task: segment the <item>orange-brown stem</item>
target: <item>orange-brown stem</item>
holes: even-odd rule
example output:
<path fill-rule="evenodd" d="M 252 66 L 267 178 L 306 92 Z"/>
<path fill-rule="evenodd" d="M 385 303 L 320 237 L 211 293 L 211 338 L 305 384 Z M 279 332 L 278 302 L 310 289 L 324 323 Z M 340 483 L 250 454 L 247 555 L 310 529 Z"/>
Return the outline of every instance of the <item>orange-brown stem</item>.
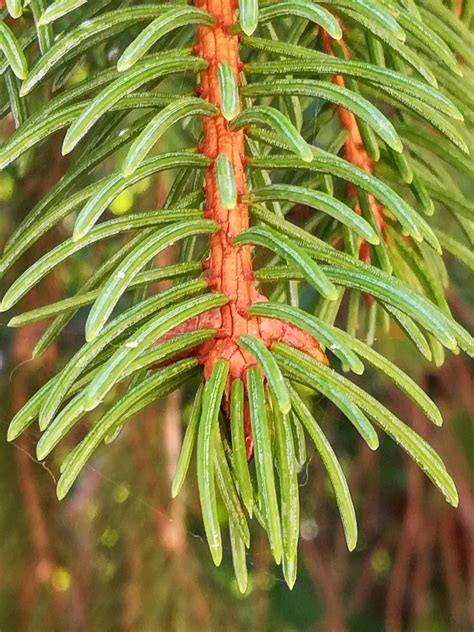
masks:
<path fill-rule="evenodd" d="M 238 347 L 236 340 L 243 333 L 260 336 L 258 319 L 248 317 L 246 311 L 254 302 L 265 299 L 257 292 L 254 281 L 250 246 L 235 247 L 232 239 L 249 226 L 248 206 L 240 200 L 246 191 L 244 139 L 244 131 L 230 131 L 226 120 L 220 113 L 203 121 L 203 142 L 200 150 L 212 161 L 205 173 L 206 216 L 218 222 L 221 229 L 210 238 L 210 256 L 205 264 L 211 289 L 226 295 L 229 300 L 227 305 L 216 311 L 219 330 L 215 340 L 202 346 L 201 352 L 207 378 L 212 369 L 215 359 L 224 358 L 231 362 L 231 377 L 241 377 L 244 369 L 253 362 L 252 357 Z M 200 74 L 199 95 L 203 98 L 220 108 L 220 93 L 217 71 L 219 62 L 228 62 L 239 86 L 240 77 L 238 37 L 229 33 L 229 27 L 235 22 L 235 4 L 229 0 L 196 0 L 195 5 L 215 17 L 215 24 L 209 27 L 203 26 L 198 27 L 196 51 L 209 65 Z M 225 155 L 232 165 L 237 189 L 237 205 L 231 209 L 224 208 L 219 199 L 215 170 L 215 160 L 219 154 Z"/>
<path fill-rule="evenodd" d="M 230 379 L 244 376 L 244 371 L 256 361 L 253 357 L 238 346 L 237 340 L 241 334 L 250 334 L 259 338 L 269 347 L 274 340 L 283 340 L 321 360 L 325 358 L 317 342 L 304 332 L 285 323 L 265 318 L 247 316 L 247 310 L 253 303 L 267 299 L 256 290 L 250 245 L 238 247 L 233 244 L 233 239 L 249 226 L 249 209 L 242 199 L 247 190 L 245 171 L 244 131 L 231 131 L 226 120 L 219 111 L 217 115 L 203 120 L 203 142 L 199 150 L 212 161 L 205 173 L 205 194 L 206 206 L 205 215 L 218 223 L 221 227 L 210 239 L 210 257 L 204 264 L 211 290 L 222 293 L 228 297 L 228 304 L 185 324 L 185 329 L 201 326 L 209 326 L 218 330 L 214 339 L 202 345 L 198 351 L 198 356 L 204 367 L 205 378 L 209 377 L 216 360 L 222 358 L 230 361 Z M 202 26 L 198 27 L 195 51 L 209 64 L 201 73 L 198 91 L 201 97 L 220 108 L 221 98 L 217 70 L 219 62 L 226 62 L 231 68 L 239 87 L 241 64 L 239 57 L 239 47 L 238 36 L 231 34 L 229 30 L 235 21 L 236 2 L 232 0 L 195 0 L 195 5 L 216 18 L 213 26 Z M 237 203 L 233 209 L 225 209 L 220 202 L 215 171 L 215 160 L 219 154 L 225 155 L 232 165 L 237 189 Z"/>
<path fill-rule="evenodd" d="M 244 131 L 231 131 L 227 121 L 219 111 L 218 115 L 203 120 L 203 141 L 199 150 L 212 161 L 205 173 L 205 216 L 217 222 L 221 228 L 210 238 L 210 254 L 208 260 L 203 264 L 211 290 L 228 296 L 228 302 L 224 307 L 213 310 L 189 321 L 169 333 L 166 337 L 203 327 L 210 327 L 217 330 L 215 337 L 197 348 L 197 356 L 204 368 L 205 379 L 209 378 L 216 360 L 225 358 L 230 364 L 230 373 L 225 398 L 228 403 L 230 383 L 234 378 L 243 378 L 247 367 L 257 363 L 253 357 L 238 346 L 237 340 L 241 334 L 250 334 L 258 338 L 269 348 L 274 340 L 285 342 L 311 355 L 322 362 L 327 363 L 326 357 L 319 345 L 309 334 L 285 322 L 261 317 L 250 317 L 247 313 L 248 308 L 256 302 L 268 300 L 256 290 L 250 246 L 234 246 L 233 239 L 249 226 L 249 209 L 242 199 L 247 190 L 245 171 Z M 217 70 L 219 62 L 228 62 L 239 87 L 241 67 L 238 36 L 230 34 L 229 29 L 235 21 L 236 2 L 232 0 L 195 0 L 194 4 L 214 17 L 216 22 L 211 26 L 199 26 L 197 33 L 196 53 L 206 60 L 208 66 L 201 72 L 198 90 L 199 95 L 219 108 L 221 99 Z M 215 160 L 219 154 L 224 154 L 232 165 L 237 188 L 237 203 L 233 209 L 225 209 L 220 202 L 215 171 Z M 247 451 L 250 457 L 253 448 L 247 413 L 245 425 Z"/>

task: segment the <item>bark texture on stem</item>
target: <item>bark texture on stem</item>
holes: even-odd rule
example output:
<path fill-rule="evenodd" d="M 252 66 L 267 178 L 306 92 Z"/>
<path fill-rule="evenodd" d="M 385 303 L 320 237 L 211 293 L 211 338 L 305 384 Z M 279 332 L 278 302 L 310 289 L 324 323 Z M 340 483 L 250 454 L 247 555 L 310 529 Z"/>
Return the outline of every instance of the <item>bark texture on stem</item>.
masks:
<path fill-rule="evenodd" d="M 207 12 L 216 19 L 212 26 L 199 26 L 194 51 L 207 62 L 207 66 L 201 73 L 197 91 L 200 96 L 217 107 L 220 111 L 213 117 L 205 117 L 203 121 L 203 142 L 198 149 L 212 161 L 204 175 L 205 197 L 205 216 L 217 222 L 221 228 L 210 237 L 210 255 L 203 265 L 211 291 L 222 293 L 228 297 L 228 303 L 224 307 L 210 311 L 188 321 L 165 336 L 160 341 L 173 337 L 177 334 L 205 327 L 216 328 L 216 336 L 193 351 L 204 368 L 204 378 L 209 379 L 216 360 L 225 359 L 231 364 L 224 399 L 224 407 L 228 406 L 231 381 L 236 378 L 244 378 L 246 370 L 257 362 L 252 355 L 239 347 L 237 340 L 243 334 L 249 334 L 259 339 L 269 348 L 274 341 L 282 341 L 310 355 L 319 361 L 327 363 L 327 359 L 318 342 L 301 329 L 282 321 L 261 317 L 252 317 L 247 314 L 248 308 L 256 302 L 268 300 L 255 287 L 251 246 L 235 246 L 233 240 L 242 231 L 249 227 L 249 208 L 242 200 L 247 190 L 245 144 L 245 130 L 231 131 L 228 122 L 220 112 L 221 98 L 218 76 L 218 65 L 223 61 L 229 65 L 239 88 L 242 65 L 239 58 L 239 37 L 230 33 L 230 27 L 235 23 L 237 3 L 233 0 L 194 0 L 195 7 Z M 223 154 L 229 161 L 233 169 L 237 192 L 237 201 L 233 208 L 227 209 L 220 203 L 215 162 L 219 154 Z M 244 419 L 247 451 L 249 458 L 252 453 L 252 442 L 248 409 Z"/>
<path fill-rule="evenodd" d="M 246 311 L 256 301 L 265 300 L 255 288 L 250 246 L 235 247 L 232 240 L 250 225 L 248 207 L 241 200 L 247 189 L 245 171 L 244 130 L 230 131 L 226 120 L 220 112 L 214 117 L 203 120 L 203 143 L 200 149 L 212 162 L 205 174 L 206 216 L 218 222 L 221 229 L 210 238 L 210 256 L 205 265 L 208 270 L 210 288 L 229 297 L 229 303 L 219 310 L 219 333 L 216 340 L 202 348 L 207 357 L 205 364 L 206 374 L 211 371 L 215 360 L 221 357 L 232 361 L 231 368 L 231 377 L 240 376 L 244 368 L 253 362 L 252 357 L 237 346 L 236 340 L 241 334 L 248 333 L 260 337 L 258 318 L 248 318 Z M 238 45 L 238 37 L 229 33 L 229 28 L 235 21 L 235 4 L 229 0 L 196 0 L 195 5 L 215 17 L 215 24 L 210 27 L 202 26 L 198 27 L 196 52 L 208 62 L 207 68 L 201 72 L 199 90 L 200 96 L 220 108 L 221 98 L 217 71 L 219 62 L 228 62 L 237 83 L 240 87 L 240 67 Z M 215 169 L 215 159 L 221 153 L 231 162 L 237 187 L 237 205 L 231 209 L 224 208 L 219 200 Z"/>
<path fill-rule="evenodd" d="M 253 335 L 261 340 L 269 347 L 274 340 L 282 340 L 310 354 L 319 360 L 326 361 L 318 343 L 307 334 L 296 327 L 271 319 L 247 316 L 247 310 L 253 303 L 267 299 L 257 291 L 255 286 L 250 246 L 234 246 L 233 239 L 249 226 L 249 209 L 242 199 L 247 190 L 245 170 L 244 130 L 230 132 L 228 123 L 219 111 L 217 116 L 203 120 L 203 142 L 200 149 L 212 162 L 205 174 L 206 216 L 218 222 L 221 229 L 210 238 L 210 257 L 205 263 L 211 289 L 224 294 L 230 299 L 228 305 L 198 319 L 200 325 L 217 327 L 218 333 L 215 338 L 201 347 L 199 354 L 208 378 L 216 359 L 223 358 L 231 361 L 230 379 L 243 376 L 244 371 L 255 362 L 254 358 L 237 345 L 237 338 L 244 333 Z M 217 70 L 219 63 L 227 61 L 240 88 L 239 36 L 230 34 L 229 29 L 236 20 L 235 15 L 236 3 L 231 0 L 196 0 L 195 5 L 215 17 L 215 24 L 211 26 L 199 26 L 195 51 L 207 61 L 208 67 L 200 73 L 199 95 L 219 108 L 221 104 L 221 98 Z M 215 160 L 219 154 L 225 155 L 232 165 L 237 188 L 237 202 L 235 208 L 225 209 L 219 200 L 215 169 Z"/>

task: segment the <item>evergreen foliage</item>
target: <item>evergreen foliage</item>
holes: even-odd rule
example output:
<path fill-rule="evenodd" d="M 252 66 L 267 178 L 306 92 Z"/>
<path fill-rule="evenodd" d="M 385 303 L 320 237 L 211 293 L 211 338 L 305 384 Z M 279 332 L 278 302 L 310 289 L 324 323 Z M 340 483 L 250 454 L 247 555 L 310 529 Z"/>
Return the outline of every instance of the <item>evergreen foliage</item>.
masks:
<path fill-rule="evenodd" d="M 0 261 L 2 276 L 49 231 L 61 226 L 63 238 L 16 278 L 2 295 L 1 310 L 8 311 L 57 266 L 73 266 L 77 257 L 109 243 L 108 255 L 72 297 L 12 316 L 10 327 L 52 319 L 31 353 L 37 358 L 59 337 L 81 308 L 89 308 L 82 346 L 11 420 L 8 437 L 11 442 L 35 422 L 43 432 L 36 453 L 43 460 L 88 413 L 94 422 L 63 463 L 56 493 L 63 499 L 96 449 L 115 438 L 128 419 L 178 387 L 199 382 L 173 485 L 173 497 L 180 493 L 195 452 L 203 521 L 213 561 L 219 565 L 222 555 L 220 503 L 225 509 L 237 580 L 243 593 L 246 589 L 245 549 L 250 546 L 249 520 L 254 516 L 267 533 L 271 552 L 291 588 L 296 578 L 299 525 L 298 473 L 306 439 L 312 442 L 326 468 L 350 551 L 357 545 L 356 515 L 343 469 L 312 411 L 312 396 L 319 393 L 335 404 L 371 449 L 378 449 L 380 428 L 408 453 L 453 506 L 457 506 L 457 490 L 441 459 L 428 443 L 353 380 L 369 365 L 383 373 L 438 426 L 443 423 L 437 406 L 408 375 L 371 347 L 376 336 L 397 325 L 427 359 L 441 365 L 446 351 L 474 353 L 473 339 L 452 317 L 445 295 L 448 280 L 442 249 L 473 269 L 473 208 L 460 191 L 460 178 L 473 177 L 470 158 L 473 93 L 471 2 L 465 1 L 459 17 L 438 0 L 326 0 L 323 5 L 314 1 L 197 0 L 193 3 L 66 0 L 7 0 L 0 22 L 1 115 L 11 114 L 16 129 L 0 148 L 1 169 L 32 170 L 45 140 L 61 130 L 65 173 L 25 217 L 8 241 Z M 171 169 L 174 178 L 162 208 L 111 217 L 107 212 L 126 190 L 145 179 Z M 156 255 L 179 243 L 177 263 L 158 267 Z M 108 157 L 120 156 L 121 169 L 110 173 Z M 301 285 L 312 288 L 310 301 L 301 302 Z M 156 292 L 156 281 L 169 280 L 169 288 Z M 180 127 L 179 142 L 168 130 Z"/>

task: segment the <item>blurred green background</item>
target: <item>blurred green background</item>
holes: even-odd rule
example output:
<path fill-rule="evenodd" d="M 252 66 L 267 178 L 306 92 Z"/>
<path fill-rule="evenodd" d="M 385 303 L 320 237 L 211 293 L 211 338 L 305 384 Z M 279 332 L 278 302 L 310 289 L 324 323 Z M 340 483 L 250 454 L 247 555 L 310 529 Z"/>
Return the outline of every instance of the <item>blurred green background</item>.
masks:
<path fill-rule="evenodd" d="M 450 357 L 439 371 L 426 363 L 396 329 L 376 340 L 376 346 L 421 383 L 439 406 L 445 417 L 444 429 L 434 429 L 400 393 L 369 370 L 363 378 L 367 389 L 392 408 L 440 451 L 460 490 L 460 509 L 450 509 L 421 473 L 388 438 L 384 438 L 379 452 L 372 453 L 357 439 L 354 429 L 325 401 L 315 402 L 319 419 L 345 469 L 359 516 L 360 538 L 355 553 L 347 553 L 337 510 L 325 473 L 314 453 L 300 476 L 302 511 L 299 574 L 294 590 L 289 592 L 278 570 L 273 566 L 262 529 L 254 528 L 252 552 L 249 556 L 250 583 L 247 596 L 240 597 L 233 574 L 228 542 L 222 566 L 214 569 L 203 536 L 195 481 L 189 476 L 183 495 L 171 503 L 169 489 L 182 435 L 181 405 L 186 422 L 194 389 L 175 394 L 129 423 L 116 441 L 99 450 L 66 500 L 59 504 L 54 494 L 58 465 L 68 448 L 63 445 L 47 463 L 38 463 L 34 455 L 39 432 L 35 426 L 12 445 L 6 443 L 6 430 L 12 415 L 78 347 L 83 338 L 84 314 L 80 313 L 55 345 L 37 362 L 28 359 L 43 324 L 13 330 L 5 327 L 10 314 L 0 321 L 0 395 L 1 399 L 0 482 L 0 626 L 1 632 L 106 632 L 110 631 L 157 632 L 164 630 L 247 631 L 400 632 L 471 631 L 474 626 L 474 558 L 473 433 L 469 412 L 474 410 L 472 368 L 464 357 Z M 0 244 L 61 174 L 65 161 L 58 161 L 57 139 L 51 140 L 27 163 L 0 174 Z M 30 293 L 21 307 L 37 306 L 71 294 L 105 254 L 98 249 L 94 254 L 78 255 L 75 265 L 47 277 L 40 290 Z M 165 176 L 123 194 L 110 211 L 116 213 L 158 207 L 169 184 Z M 469 328 L 474 323 L 468 300 L 469 279 L 461 265 L 449 261 L 453 280 L 449 295 L 455 316 Z M 43 237 L 6 279 L 6 283 L 58 238 L 70 233 L 71 223 L 64 222 L 54 234 Z M 82 435 L 84 427 L 77 427 L 68 440 L 72 446 Z M 7 119 L 2 136 L 9 134 Z"/>

